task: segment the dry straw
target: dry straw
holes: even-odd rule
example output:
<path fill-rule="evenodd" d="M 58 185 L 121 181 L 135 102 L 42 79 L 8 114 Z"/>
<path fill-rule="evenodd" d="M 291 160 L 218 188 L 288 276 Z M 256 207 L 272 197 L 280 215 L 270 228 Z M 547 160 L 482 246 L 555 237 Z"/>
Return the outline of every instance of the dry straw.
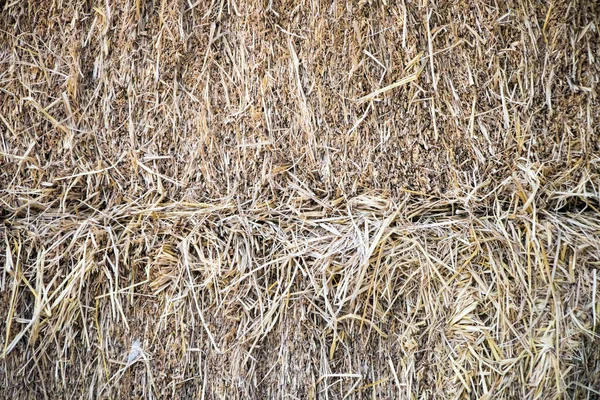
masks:
<path fill-rule="evenodd" d="M 436 1 L 398 0 L 262 1 L 0 0 L 0 398 L 69 398 L 509 399 L 600 398 L 600 261 L 599 148 L 600 7 L 596 1 Z"/>

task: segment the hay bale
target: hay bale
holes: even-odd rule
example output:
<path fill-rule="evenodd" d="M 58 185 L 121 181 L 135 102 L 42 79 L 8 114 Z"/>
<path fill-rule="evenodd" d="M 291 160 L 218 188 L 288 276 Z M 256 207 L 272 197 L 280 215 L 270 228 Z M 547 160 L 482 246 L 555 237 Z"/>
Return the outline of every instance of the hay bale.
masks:
<path fill-rule="evenodd" d="M 5 1 L 0 12 L 0 311 L 0 398 L 175 398 L 594 398 L 600 395 L 599 317 L 600 217 L 599 62 L 600 6 L 594 1 L 536 2 L 344 0 L 324 1 Z"/>

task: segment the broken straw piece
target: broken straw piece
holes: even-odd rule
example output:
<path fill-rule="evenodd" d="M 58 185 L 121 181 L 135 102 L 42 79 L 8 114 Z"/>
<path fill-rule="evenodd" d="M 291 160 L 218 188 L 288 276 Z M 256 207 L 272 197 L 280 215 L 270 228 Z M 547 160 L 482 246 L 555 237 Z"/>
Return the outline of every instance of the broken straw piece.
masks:
<path fill-rule="evenodd" d="M 377 96 L 395 88 L 409 83 L 416 80 L 419 76 L 422 71 L 422 68 L 416 72 L 404 78 L 400 79 L 400 80 L 385 87 L 379 89 L 356 100 L 357 103 L 361 103 L 366 101 L 371 100 Z"/>

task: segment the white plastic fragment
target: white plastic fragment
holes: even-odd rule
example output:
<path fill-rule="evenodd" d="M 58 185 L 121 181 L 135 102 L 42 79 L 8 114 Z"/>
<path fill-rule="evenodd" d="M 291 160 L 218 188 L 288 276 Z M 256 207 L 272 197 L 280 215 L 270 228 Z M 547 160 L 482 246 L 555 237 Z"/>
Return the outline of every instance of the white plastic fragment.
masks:
<path fill-rule="evenodd" d="M 130 351 L 128 355 L 127 362 L 128 364 L 132 364 L 134 362 L 143 354 L 143 350 L 141 346 L 141 342 L 137 339 L 132 342 L 132 343 Z"/>

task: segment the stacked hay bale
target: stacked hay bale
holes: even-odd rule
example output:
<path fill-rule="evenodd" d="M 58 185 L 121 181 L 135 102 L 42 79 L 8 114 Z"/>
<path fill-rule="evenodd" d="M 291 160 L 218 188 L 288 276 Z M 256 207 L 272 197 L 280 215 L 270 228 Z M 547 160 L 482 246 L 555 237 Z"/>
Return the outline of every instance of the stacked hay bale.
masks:
<path fill-rule="evenodd" d="M 598 268 L 600 264 L 598 85 L 600 7 L 593 1 L 550 2 L 510 1 L 233 1 L 6 1 L 0 15 L 0 307 L 1 320 L 0 393 L 1 397 L 180 398 L 593 398 L 600 395 Z"/>

